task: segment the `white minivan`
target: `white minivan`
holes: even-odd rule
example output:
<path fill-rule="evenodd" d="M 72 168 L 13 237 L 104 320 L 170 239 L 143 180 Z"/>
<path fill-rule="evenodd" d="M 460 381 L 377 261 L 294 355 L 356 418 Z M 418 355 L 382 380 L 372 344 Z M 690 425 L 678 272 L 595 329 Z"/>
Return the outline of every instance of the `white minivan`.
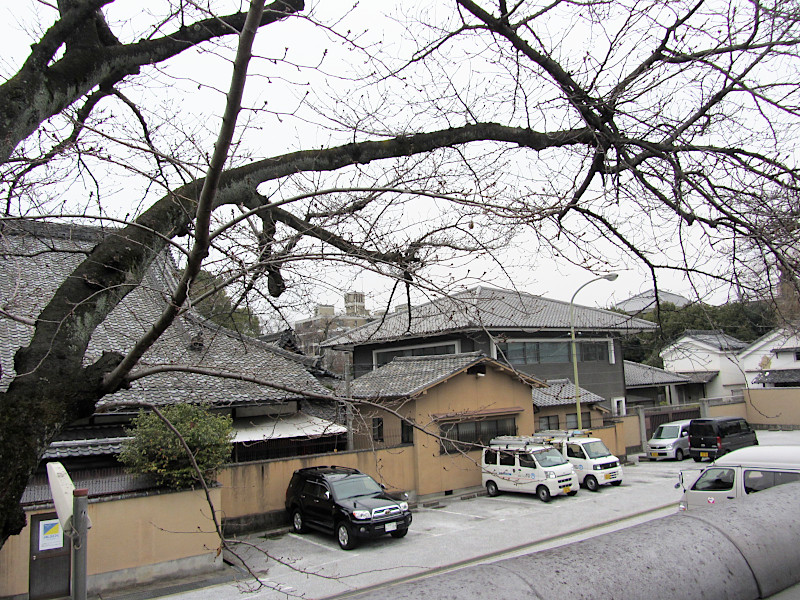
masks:
<path fill-rule="evenodd" d="M 599 486 L 609 484 L 617 487 L 622 484 L 623 474 L 619 459 L 609 450 L 601 439 L 591 436 L 591 432 L 584 430 L 546 430 L 535 433 L 531 438 L 539 443 L 548 444 L 557 448 L 569 461 L 575 469 L 580 483 L 592 492 L 598 491 Z"/>
<path fill-rule="evenodd" d="M 737 498 L 781 484 L 800 480 L 800 446 L 750 446 L 729 453 L 719 458 L 693 477 L 688 478 L 682 471 L 679 476 L 679 482 L 675 487 L 683 487 L 684 492 L 678 508 L 683 510 L 716 504 L 718 502 Z"/>
<path fill-rule="evenodd" d="M 553 447 L 536 444 L 517 443 L 521 438 L 502 436 L 491 441 L 490 446 L 484 449 L 482 456 L 482 482 L 489 496 L 495 496 L 502 491 L 533 493 L 543 502 L 548 502 L 552 496 L 566 494 L 571 496 L 577 493 L 579 485 L 575 471 L 571 464 Z"/>

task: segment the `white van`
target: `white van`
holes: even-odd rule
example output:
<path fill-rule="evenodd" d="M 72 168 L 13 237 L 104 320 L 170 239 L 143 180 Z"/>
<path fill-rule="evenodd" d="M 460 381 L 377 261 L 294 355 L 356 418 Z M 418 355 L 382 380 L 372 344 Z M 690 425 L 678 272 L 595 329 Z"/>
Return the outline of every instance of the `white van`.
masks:
<path fill-rule="evenodd" d="M 535 433 L 533 439 L 540 443 L 552 445 L 558 449 L 569 461 L 574 467 L 579 479 L 579 483 L 591 491 L 598 491 L 599 486 L 607 484 L 618 486 L 622 484 L 623 474 L 619 459 L 607 448 L 602 440 L 591 436 L 591 432 L 584 430 L 546 430 Z"/>
<path fill-rule="evenodd" d="M 501 491 L 507 491 L 533 493 L 543 502 L 548 502 L 552 496 L 564 494 L 575 495 L 580 487 L 574 468 L 554 447 L 531 443 L 526 443 L 524 438 L 512 436 L 503 436 L 492 440 L 489 447 L 484 449 L 482 457 L 482 482 L 489 496 L 496 496 Z"/>
<path fill-rule="evenodd" d="M 718 502 L 743 497 L 747 495 L 773 486 L 800 480 L 800 446 L 751 446 L 730 452 L 716 460 L 694 477 L 688 485 L 686 477 L 682 471 L 679 476 L 679 482 L 675 487 L 683 487 L 684 493 L 679 505 L 680 510 L 712 505 Z"/>

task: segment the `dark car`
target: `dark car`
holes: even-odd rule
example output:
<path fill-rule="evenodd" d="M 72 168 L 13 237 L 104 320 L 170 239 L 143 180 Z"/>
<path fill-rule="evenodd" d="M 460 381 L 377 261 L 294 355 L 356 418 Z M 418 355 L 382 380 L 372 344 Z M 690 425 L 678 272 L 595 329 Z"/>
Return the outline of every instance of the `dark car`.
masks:
<path fill-rule="evenodd" d="M 360 538 L 377 537 L 388 533 L 396 538 L 405 537 L 412 520 L 412 516 L 408 506 L 406 493 L 397 498 L 389 494 L 371 477 L 355 469 L 337 466 L 320 466 L 301 469 L 294 472 L 286 493 L 286 509 L 290 516 L 293 529 L 296 533 L 304 533 L 310 528 L 335 534 L 341 547 L 346 550 L 354 548 Z"/>
<path fill-rule="evenodd" d="M 691 420 L 689 427 L 689 453 L 695 461 L 699 462 L 705 458 L 712 460 L 729 452 L 737 449 L 758 444 L 756 433 L 745 419 L 738 417 L 715 417 L 695 419 Z"/>

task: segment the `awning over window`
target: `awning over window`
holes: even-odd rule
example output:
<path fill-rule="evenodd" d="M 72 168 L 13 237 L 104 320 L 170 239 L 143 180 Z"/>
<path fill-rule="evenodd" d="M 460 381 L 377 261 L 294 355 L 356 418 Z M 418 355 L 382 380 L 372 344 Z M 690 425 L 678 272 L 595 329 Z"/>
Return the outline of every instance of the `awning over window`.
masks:
<path fill-rule="evenodd" d="M 329 421 L 302 413 L 294 413 L 296 414 L 277 417 L 260 417 L 238 420 L 234 423 L 235 432 L 234 442 L 248 442 L 287 438 L 314 438 L 327 435 L 343 434 L 347 431 L 345 427 Z"/>
<path fill-rule="evenodd" d="M 520 413 L 524 411 L 524 407 L 515 406 L 510 407 L 496 408 L 489 409 L 435 414 L 431 415 L 434 420 L 440 421 L 475 420 L 506 416 Z"/>

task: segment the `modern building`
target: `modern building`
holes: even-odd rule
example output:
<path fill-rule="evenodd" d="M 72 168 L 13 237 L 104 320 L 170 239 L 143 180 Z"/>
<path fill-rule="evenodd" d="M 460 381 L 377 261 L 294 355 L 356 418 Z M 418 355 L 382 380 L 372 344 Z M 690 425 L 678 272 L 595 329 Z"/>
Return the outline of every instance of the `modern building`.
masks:
<path fill-rule="evenodd" d="M 577 362 L 580 386 L 603 398 L 609 409 L 625 401 L 625 382 L 621 343 L 622 336 L 656 329 L 657 324 L 612 311 L 576 305 L 523 292 L 486 287 L 476 287 L 451 295 L 443 296 L 405 311 L 396 312 L 325 341 L 322 347 L 352 351 L 355 378 L 401 357 L 480 352 L 540 380 L 574 378 L 571 345 L 571 326 L 574 326 L 577 343 Z"/>

